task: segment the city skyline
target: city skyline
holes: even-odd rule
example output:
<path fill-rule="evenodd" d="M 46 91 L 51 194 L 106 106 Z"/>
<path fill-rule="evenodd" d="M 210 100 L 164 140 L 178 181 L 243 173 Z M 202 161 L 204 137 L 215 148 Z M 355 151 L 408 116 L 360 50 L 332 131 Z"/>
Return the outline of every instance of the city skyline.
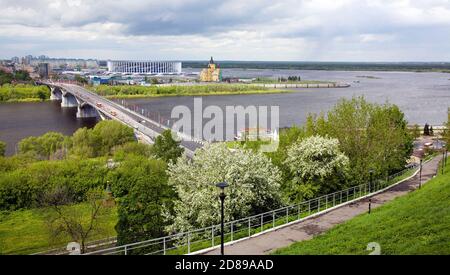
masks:
<path fill-rule="evenodd" d="M 387 1 L 383 0 L 365 1 L 348 0 L 282 1 L 200 1 L 196 0 L 184 1 L 175 0 L 159 1 L 130 1 L 125 4 L 118 1 L 86 1 L 78 0 L 56 1 L 51 0 L 25 1 L 0 0 L 4 12 L 0 21 L 0 59 L 31 54 L 86 59 L 93 58 L 102 60 L 204 60 L 212 55 L 218 60 L 267 61 L 396 62 L 441 62 L 450 61 L 450 0 L 416 1 Z"/>

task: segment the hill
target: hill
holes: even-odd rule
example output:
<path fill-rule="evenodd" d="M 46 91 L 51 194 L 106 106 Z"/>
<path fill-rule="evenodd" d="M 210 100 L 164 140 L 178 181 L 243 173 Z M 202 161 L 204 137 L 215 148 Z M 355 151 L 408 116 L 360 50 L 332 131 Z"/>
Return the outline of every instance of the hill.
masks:
<path fill-rule="evenodd" d="M 381 255 L 419 254 L 450 255 L 450 166 L 447 164 L 445 175 L 440 175 L 431 180 L 419 190 L 413 192 L 376 209 L 370 214 L 364 214 L 335 227 L 329 231 L 310 240 L 296 243 L 288 247 L 278 250 L 273 254 L 284 255 L 294 255 L 341 254 L 350 255 L 357 254 L 366 255 L 371 253 L 365 249 L 370 242 L 377 242 L 381 247 Z"/>

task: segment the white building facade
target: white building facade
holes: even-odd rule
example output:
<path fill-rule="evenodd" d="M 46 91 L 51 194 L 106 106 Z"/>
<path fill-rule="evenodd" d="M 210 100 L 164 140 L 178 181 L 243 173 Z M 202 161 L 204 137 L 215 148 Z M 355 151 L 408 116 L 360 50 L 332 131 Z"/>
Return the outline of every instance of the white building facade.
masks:
<path fill-rule="evenodd" d="M 182 63 L 178 61 L 107 61 L 108 72 L 120 73 L 141 74 L 182 74 Z"/>

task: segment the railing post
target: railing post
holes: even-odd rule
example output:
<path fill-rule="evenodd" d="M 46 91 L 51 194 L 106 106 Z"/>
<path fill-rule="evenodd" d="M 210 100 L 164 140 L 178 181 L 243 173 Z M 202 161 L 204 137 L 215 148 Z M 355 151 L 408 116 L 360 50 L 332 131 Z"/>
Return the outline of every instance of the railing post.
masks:
<path fill-rule="evenodd" d="M 335 205 L 335 193 L 333 193 L 333 208 Z"/>
<path fill-rule="evenodd" d="M 309 200 L 308 203 L 308 216 L 311 215 L 311 200 Z"/>
<path fill-rule="evenodd" d="M 328 207 L 328 195 L 324 196 L 326 197 L 325 207 L 325 211 Z"/>
<path fill-rule="evenodd" d="M 163 255 L 166 255 L 166 239 L 164 236 L 163 241 Z"/>
<path fill-rule="evenodd" d="M 261 232 L 263 232 L 263 213 L 261 216 Z"/>
<path fill-rule="evenodd" d="M 211 232 L 212 238 L 212 246 L 213 248 L 215 243 L 214 236 L 214 226 L 213 224 Z"/>
<path fill-rule="evenodd" d="M 231 241 L 233 241 L 233 222 L 231 222 Z"/>
<path fill-rule="evenodd" d="M 190 234 L 188 231 L 187 238 L 188 250 L 188 254 L 190 254 Z"/>
<path fill-rule="evenodd" d="M 287 207 L 286 210 L 286 223 L 289 223 L 289 207 Z"/>
<path fill-rule="evenodd" d="M 275 211 L 272 212 L 273 222 L 273 229 L 275 226 Z"/>
<path fill-rule="evenodd" d="M 124 249 L 124 255 L 127 255 L 127 247 L 125 244 Z"/>
<path fill-rule="evenodd" d="M 342 191 L 340 191 L 340 204 L 342 204 Z"/>
<path fill-rule="evenodd" d="M 248 219 L 248 235 L 250 238 L 251 234 L 251 222 L 249 217 Z"/>
<path fill-rule="evenodd" d="M 320 196 L 318 199 L 318 212 L 320 212 Z"/>

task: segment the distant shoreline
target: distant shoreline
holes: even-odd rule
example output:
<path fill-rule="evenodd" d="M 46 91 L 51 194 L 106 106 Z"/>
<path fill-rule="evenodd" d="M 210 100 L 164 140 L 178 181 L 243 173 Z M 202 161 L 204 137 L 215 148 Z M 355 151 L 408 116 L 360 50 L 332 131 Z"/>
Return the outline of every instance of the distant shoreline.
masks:
<path fill-rule="evenodd" d="M 357 71 L 396 72 L 417 72 L 415 73 L 431 72 L 450 73 L 450 62 L 399 62 L 395 63 L 383 62 L 294 62 L 248 61 L 218 61 L 218 63 L 222 69 L 262 69 L 285 70 L 307 70 L 330 71 Z M 183 69 L 195 69 L 204 68 L 206 63 L 198 61 L 183 61 Z"/>

